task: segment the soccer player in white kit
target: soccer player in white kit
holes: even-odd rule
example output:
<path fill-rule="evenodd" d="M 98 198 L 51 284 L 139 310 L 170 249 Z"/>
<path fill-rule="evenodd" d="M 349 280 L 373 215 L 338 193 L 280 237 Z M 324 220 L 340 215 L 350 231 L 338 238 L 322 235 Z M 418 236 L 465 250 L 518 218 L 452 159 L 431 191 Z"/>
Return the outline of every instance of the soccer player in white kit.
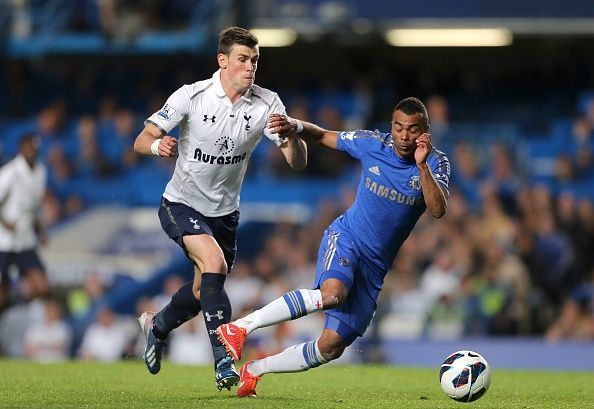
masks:
<path fill-rule="evenodd" d="M 211 78 L 181 87 L 169 97 L 162 109 L 148 118 L 134 145 L 135 152 L 148 155 L 178 156 L 174 173 L 164 192 L 159 212 L 162 227 L 168 235 L 182 247 L 187 257 L 194 263 L 195 279 L 181 287 L 168 305 L 158 312 L 145 312 L 140 316 L 139 321 L 147 337 L 144 359 L 150 373 L 158 374 L 167 336 L 173 330 L 202 311 L 213 349 L 215 364 L 215 381 L 219 390 L 236 385 L 239 379 L 234 363 L 215 334 L 216 327 L 231 320 L 231 307 L 223 284 L 231 268 L 236 254 L 236 232 L 238 224 L 240 190 L 251 154 L 264 135 L 279 147 L 292 168 L 303 169 L 307 160 L 307 149 L 304 141 L 294 136 L 284 139 L 267 129 L 269 115 L 276 113 L 286 114 L 285 107 L 276 93 L 253 84 L 259 57 L 258 39 L 244 28 L 232 27 L 220 32 L 217 58 L 219 69 Z M 175 126 L 181 127 L 178 140 L 167 135 Z M 292 122 L 298 132 L 297 123 Z"/>
<path fill-rule="evenodd" d="M 32 134 L 26 134 L 21 137 L 19 144 L 19 152 L 17 156 L 0 168 L 0 312 L 8 304 L 11 288 L 9 270 L 12 265 L 17 267 L 21 282 L 21 292 L 18 296 L 28 300 L 47 294 L 48 289 L 48 282 L 45 270 L 36 250 L 40 242 L 45 242 L 46 234 L 39 217 L 43 198 L 46 190 L 47 171 L 44 165 L 38 161 L 39 143 L 39 138 Z"/>

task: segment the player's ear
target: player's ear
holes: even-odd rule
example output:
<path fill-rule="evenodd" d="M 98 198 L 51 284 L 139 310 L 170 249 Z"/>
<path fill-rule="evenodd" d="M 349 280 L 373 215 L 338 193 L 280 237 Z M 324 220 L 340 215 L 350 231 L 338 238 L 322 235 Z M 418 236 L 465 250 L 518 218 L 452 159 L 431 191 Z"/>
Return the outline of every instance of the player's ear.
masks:
<path fill-rule="evenodd" d="M 218 53 L 217 58 L 219 67 L 222 69 L 226 69 L 228 65 L 228 59 L 226 55 L 222 53 Z"/>

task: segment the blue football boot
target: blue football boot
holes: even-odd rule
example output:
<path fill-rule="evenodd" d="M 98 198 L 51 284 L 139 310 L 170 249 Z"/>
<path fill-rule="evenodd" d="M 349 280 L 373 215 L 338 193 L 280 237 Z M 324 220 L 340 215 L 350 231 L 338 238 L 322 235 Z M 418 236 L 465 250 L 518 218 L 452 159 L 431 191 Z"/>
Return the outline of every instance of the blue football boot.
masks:
<path fill-rule="evenodd" d="M 239 375 L 234 366 L 234 362 L 230 356 L 226 356 L 226 357 L 219 360 L 215 365 L 215 379 L 216 385 L 220 392 L 224 388 L 231 391 L 231 387 L 237 385 L 239 381 Z"/>
<path fill-rule="evenodd" d="M 144 334 L 146 335 L 147 344 L 146 345 L 144 355 L 144 361 L 148 369 L 151 374 L 157 374 L 160 370 L 163 351 L 166 346 L 166 342 L 157 339 L 152 331 L 153 323 L 155 312 L 144 312 L 138 319 Z"/>

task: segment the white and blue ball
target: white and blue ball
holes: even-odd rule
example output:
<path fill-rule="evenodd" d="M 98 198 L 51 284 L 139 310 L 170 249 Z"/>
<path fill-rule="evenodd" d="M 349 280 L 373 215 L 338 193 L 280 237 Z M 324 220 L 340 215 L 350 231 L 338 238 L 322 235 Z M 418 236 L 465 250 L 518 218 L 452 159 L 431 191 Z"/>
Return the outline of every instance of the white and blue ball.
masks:
<path fill-rule="evenodd" d="M 441 366 L 439 377 L 442 389 L 446 395 L 455 400 L 461 402 L 471 402 L 478 399 L 484 395 L 490 386 L 491 380 L 491 372 L 490 367 L 486 360 L 479 354 L 473 351 L 463 350 L 449 355 L 445 360 Z"/>

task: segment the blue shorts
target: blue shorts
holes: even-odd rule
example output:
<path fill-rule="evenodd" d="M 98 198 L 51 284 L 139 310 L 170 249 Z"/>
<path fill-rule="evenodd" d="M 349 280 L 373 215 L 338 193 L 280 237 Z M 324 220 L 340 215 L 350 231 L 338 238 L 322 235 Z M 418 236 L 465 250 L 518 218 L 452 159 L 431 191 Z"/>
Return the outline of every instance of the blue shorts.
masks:
<path fill-rule="evenodd" d="M 337 331 L 350 345 L 357 336 L 362 336 L 371 322 L 377 307 L 376 301 L 382 287 L 384 274 L 376 267 L 370 266 L 362 262 L 360 251 L 354 240 L 347 232 L 331 229 L 327 229 L 322 239 L 318 254 L 317 268 L 313 288 L 320 288 L 325 280 L 332 278 L 340 280 L 349 290 L 347 298 L 343 304 L 333 309 L 326 310 L 327 317 L 325 327 Z M 356 336 L 352 337 L 348 332 L 349 327 Z M 336 328 L 341 328 L 342 334 Z M 343 324 L 338 326 L 337 321 Z"/>
<path fill-rule="evenodd" d="M 158 212 L 162 228 L 168 235 L 173 240 L 181 247 L 188 258 L 188 253 L 183 242 L 183 236 L 206 234 L 214 238 L 223 251 L 228 268 L 228 272 L 230 272 L 234 262 L 237 250 L 237 230 L 239 222 L 239 210 L 228 215 L 217 217 L 207 217 L 203 215 L 196 210 L 182 203 L 171 202 L 163 198 Z"/>
<path fill-rule="evenodd" d="M 5 283 L 6 285 L 9 281 L 9 270 L 12 265 L 16 266 L 20 277 L 26 275 L 27 271 L 35 268 L 45 273 L 45 269 L 37 253 L 34 249 L 18 252 L 0 252 L 0 283 Z"/>

